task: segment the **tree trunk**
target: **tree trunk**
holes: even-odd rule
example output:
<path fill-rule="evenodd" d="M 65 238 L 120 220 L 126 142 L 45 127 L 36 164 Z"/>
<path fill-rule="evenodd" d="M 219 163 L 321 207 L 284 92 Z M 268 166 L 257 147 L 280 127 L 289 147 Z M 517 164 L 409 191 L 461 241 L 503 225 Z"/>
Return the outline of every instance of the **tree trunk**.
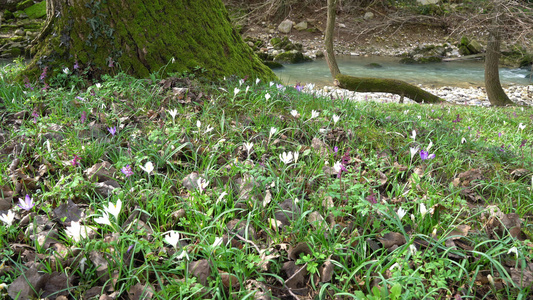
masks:
<path fill-rule="evenodd" d="M 337 0 L 328 0 L 327 20 L 326 30 L 325 37 L 326 59 L 329 68 L 333 78 L 335 79 L 338 74 L 341 74 L 337 63 L 335 57 L 333 45 L 335 22 L 336 16 Z"/>
<path fill-rule="evenodd" d="M 328 5 L 327 22 L 325 37 L 326 59 L 331 73 L 336 85 L 342 88 L 358 92 L 378 92 L 398 94 L 402 97 L 400 102 L 403 102 L 403 97 L 405 96 L 419 103 L 437 103 L 445 101 L 439 97 L 401 80 L 358 77 L 349 76 L 341 74 L 335 58 L 333 43 L 333 39 L 337 4 L 338 0 L 328 0 L 327 5 Z"/>
<path fill-rule="evenodd" d="M 91 78 L 97 78 L 104 74 L 115 73 L 121 70 L 136 77 L 142 78 L 159 71 L 167 73 L 208 70 L 201 75 L 214 79 L 232 75 L 256 77 L 266 80 L 272 80 L 277 78 L 270 69 L 262 64 L 251 48 L 244 43 L 239 35 L 232 27 L 226 10 L 221 0 L 139 0 L 117 1 L 65 0 L 47 0 L 48 18 L 41 36 L 36 39 L 32 52 L 35 56 L 23 75 L 35 79 L 47 66 L 49 75 L 66 68 L 73 70 L 75 64 Z"/>
<path fill-rule="evenodd" d="M 498 23 L 498 16 L 501 3 L 496 3 L 493 22 L 489 32 L 488 42 L 486 51 L 485 62 L 485 69 L 484 73 L 485 81 L 485 86 L 488 98 L 491 105 L 500 106 L 510 105 L 514 104 L 508 97 L 502 88 L 499 77 L 499 66 L 500 50 L 501 38 Z"/>

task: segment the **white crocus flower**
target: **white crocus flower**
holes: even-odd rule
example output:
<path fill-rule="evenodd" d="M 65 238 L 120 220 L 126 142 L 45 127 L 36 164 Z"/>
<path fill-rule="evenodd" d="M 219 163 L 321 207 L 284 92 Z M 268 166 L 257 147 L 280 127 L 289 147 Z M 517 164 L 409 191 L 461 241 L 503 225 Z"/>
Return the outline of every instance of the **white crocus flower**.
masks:
<path fill-rule="evenodd" d="M 224 191 L 224 192 L 221 193 L 216 202 L 217 203 L 219 203 L 228 193 Z"/>
<path fill-rule="evenodd" d="M 251 86 L 247 86 L 245 92 L 246 95 L 249 91 L 250 87 Z"/>
<path fill-rule="evenodd" d="M 169 232 L 164 238 L 165 242 L 166 242 L 176 248 L 180 239 L 180 235 L 179 232 L 175 231 L 169 231 Z"/>
<path fill-rule="evenodd" d="M 154 169 L 154 167 L 152 162 L 148 161 L 143 168 L 143 166 L 140 166 L 141 169 L 148 173 L 148 175 L 150 175 Z"/>
<path fill-rule="evenodd" d="M 199 120 L 197 120 L 196 125 L 198 128 L 199 130 L 201 127 L 201 121 Z"/>
<path fill-rule="evenodd" d="M 65 74 L 69 74 L 69 68 L 67 67 L 68 68 L 64 68 L 63 71 Z"/>
<path fill-rule="evenodd" d="M 95 86 L 99 89 L 100 89 L 102 85 L 100 84 L 102 83 L 96 83 Z"/>
<path fill-rule="evenodd" d="M 428 212 L 424 203 L 421 203 L 420 206 L 420 213 L 423 218 L 427 213 Z"/>
<path fill-rule="evenodd" d="M 407 214 L 407 211 L 405 210 L 401 207 L 400 207 L 397 212 L 397 214 L 400 220 Z"/>
<path fill-rule="evenodd" d="M 335 114 L 332 116 L 332 118 L 335 125 L 336 125 L 336 124 L 339 120 L 340 118 L 341 117 Z"/>
<path fill-rule="evenodd" d="M 419 149 L 418 145 L 417 147 L 410 147 L 410 152 L 411 158 L 412 160 L 414 156 L 418 153 Z"/>
<path fill-rule="evenodd" d="M 208 125 L 205 131 L 206 134 L 210 132 L 215 128 L 213 127 Z"/>
<path fill-rule="evenodd" d="M 216 237 L 214 242 L 212 246 L 213 248 L 218 247 L 222 244 L 223 240 L 223 238 L 221 237 Z"/>
<path fill-rule="evenodd" d="M 518 251 L 517 247 L 513 246 L 512 249 L 511 247 L 507 253 L 508 254 L 513 253 L 515 254 L 515 258 L 518 259 Z"/>
<path fill-rule="evenodd" d="M 415 130 L 413 130 L 411 136 L 410 137 L 414 140 L 412 141 L 416 140 L 416 135 L 417 135 Z"/>
<path fill-rule="evenodd" d="M 265 97 L 267 101 L 271 98 L 271 95 L 268 93 L 267 94 L 266 92 Z"/>
<path fill-rule="evenodd" d="M 462 136 L 461 143 L 462 144 L 463 144 L 467 142 L 467 140 L 463 137 Z"/>
<path fill-rule="evenodd" d="M 176 109 L 172 109 L 174 110 L 168 110 L 168 112 L 171 116 L 174 124 L 175 118 L 177 116 L 178 110 Z"/>
<path fill-rule="evenodd" d="M 297 163 L 299 157 L 299 153 L 298 151 L 294 151 L 293 154 L 294 159 L 294 163 Z"/>
<path fill-rule="evenodd" d="M 119 199 L 118 199 L 116 204 L 114 204 L 110 202 L 108 203 L 108 207 L 104 207 L 104 211 L 114 216 L 117 221 L 122 207 L 122 201 Z"/>
<path fill-rule="evenodd" d="M 94 219 L 95 222 L 99 224 L 112 226 L 112 225 L 109 219 L 109 215 L 107 211 L 103 211 L 102 214 L 102 216 Z"/>
<path fill-rule="evenodd" d="M 518 128 L 519 126 L 520 131 L 521 130 L 525 129 L 526 125 L 522 124 L 524 123 L 519 123 Z"/>
<path fill-rule="evenodd" d="M 410 246 L 409 244 L 409 250 L 411 255 L 415 255 L 417 251 L 417 249 L 415 245 L 411 244 Z"/>
<path fill-rule="evenodd" d="M 271 81 L 270 83 L 269 81 L 269 85 L 271 88 L 274 84 L 275 83 Z"/>
<path fill-rule="evenodd" d="M 433 144 L 433 143 L 430 139 L 430 142 L 426 150 L 426 151 L 430 152 L 428 151 L 432 148 Z"/>
<path fill-rule="evenodd" d="M 272 127 L 270 129 L 270 134 L 269 138 L 276 134 L 278 130 L 276 129 L 278 128 Z"/>
<path fill-rule="evenodd" d="M 242 86 L 242 84 L 246 81 L 244 79 L 240 79 L 239 81 L 239 85 Z"/>
<path fill-rule="evenodd" d="M 281 160 L 284 164 L 288 164 L 292 162 L 293 160 L 293 154 L 290 152 L 283 152 L 283 153 L 279 155 L 279 156 Z"/>
<path fill-rule="evenodd" d="M 290 112 L 292 116 L 296 118 L 298 116 L 298 112 L 295 110 L 291 110 L 291 112 Z"/>
<path fill-rule="evenodd" d="M 0 216 L 0 220 L 7 224 L 9 226 L 11 226 L 14 220 L 15 215 L 13 211 L 11 210 L 10 210 L 6 213 L 8 214 L 3 214 Z"/>
<path fill-rule="evenodd" d="M 236 96 L 240 91 L 240 89 L 236 88 L 234 90 L 234 95 Z"/>
<path fill-rule="evenodd" d="M 311 119 L 315 118 L 319 116 L 319 112 L 318 112 L 314 110 L 312 110 L 311 114 L 311 118 L 309 119 Z"/>
<path fill-rule="evenodd" d="M 255 82 L 257 86 L 257 83 L 258 85 L 261 80 L 258 78 L 257 77 Z"/>
<path fill-rule="evenodd" d="M 339 161 L 338 161 L 334 163 L 333 167 L 334 169 L 337 173 L 341 171 L 342 167 L 342 163 Z"/>
<path fill-rule="evenodd" d="M 80 225 L 80 222 L 72 221 L 70 226 L 65 229 L 66 234 L 72 238 L 75 242 L 80 242 L 81 240 L 86 238 L 88 234 L 93 230 L 88 227 L 83 225 Z"/>
<path fill-rule="evenodd" d="M 206 189 L 209 184 L 209 181 L 208 181 L 203 178 L 198 178 L 197 181 L 197 185 L 200 191 L 201 192 L 202 192 Z"/>
<path fill-rule="evenodd" d="M 243 144 L 245 145 L 244 146 L 248 153 L 249 154 L 254 144 L 251 142 L 247 142 Z"/>

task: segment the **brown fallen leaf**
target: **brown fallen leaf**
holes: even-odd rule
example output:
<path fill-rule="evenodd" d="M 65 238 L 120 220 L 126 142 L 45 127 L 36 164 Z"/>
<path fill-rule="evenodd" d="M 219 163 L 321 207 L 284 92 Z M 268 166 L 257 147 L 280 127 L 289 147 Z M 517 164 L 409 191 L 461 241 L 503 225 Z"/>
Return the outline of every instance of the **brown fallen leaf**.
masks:
<path fill-rule="evenodd" d="M 207 285 L 207 280 L 211 273 L 211 268 L 210 263 L 205 259 L 201 259 L 203 260 L 194 261 L 190 263 L 189 264 L 188 271 L 195 277 L 196 277 L 199 283 L 205 286 Z"/>
<path fill-rule="evenodd" d="M 396 232 L 389 232 L 382 236 L 381 238 L 377 236 L 377 240 L 382 244 L 385 249 L 388 249 L 394 246 L 400 246 L 406 243 L 406 239 L 405 239 L 404 235 L 401 234 Z"/>

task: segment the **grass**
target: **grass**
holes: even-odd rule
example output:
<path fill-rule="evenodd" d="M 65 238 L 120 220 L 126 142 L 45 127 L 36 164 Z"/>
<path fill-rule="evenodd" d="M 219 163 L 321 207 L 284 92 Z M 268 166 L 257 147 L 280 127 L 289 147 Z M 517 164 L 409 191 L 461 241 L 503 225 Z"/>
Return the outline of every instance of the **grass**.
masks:
<path fill-rule="evenodd" d="M 124 298 L 150 294 L 153 299 L 246 298 L 299 299 L 445 299 L 496 299 L 523 298 L 531 292 L 532 186 L 533 116 L 531 108 L 491 108 L 445 105 L 426 105 L 347 101 L 316 96 L 308 90 L 235 78 L 214 83 L 192 76 L 161 78 L 156 74 L 149 80 L 134 79 L 122 73 L 105 77 L 96 85 L 88 85 L 75 73 L 50 80 L 53 86 L 43 91 L 44 82 L 31 83 L 31 88 L 11 83 L 22 64 L 14 63 L 1 68 L 0 184 L 3 197 L 0 232 L 0 277 L 3 297 L 65 297 L 91 299 L 104 294 Z M 16 206 L 28 194 L 35 206 L 26 210 Z M 15 214 L 11 226 L 7 210 Z M 429 158 L 421 157 L 421 150 L 427 150 Z M 91 168 L 100 170 L 94 178 Z M 116 126 L 115 135 L 108 130 Z"/>

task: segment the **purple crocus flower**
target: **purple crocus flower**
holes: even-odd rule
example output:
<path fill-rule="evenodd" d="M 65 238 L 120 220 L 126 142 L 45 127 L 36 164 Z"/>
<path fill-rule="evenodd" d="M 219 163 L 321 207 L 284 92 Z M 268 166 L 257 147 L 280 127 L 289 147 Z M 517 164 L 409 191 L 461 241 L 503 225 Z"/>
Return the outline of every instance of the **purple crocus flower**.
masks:
<path fill-rule="evenodd" d="M 25 199 L 26 200 L 22 200 L 20 197 L 19 200 L 20 204 L 18 204 L 18 208 L 19 207 L 24 210 L 29 211 L 34 207 L 34 203 L 32 201 L 32 197 L 31 199 L 30 195 L 26 194 Z"/>
<path fill-rule="evenodd" d="M 338 148 L 336 145 L 333 150 L 334 150 L 334 156 L 336 156 L 338 152 Z"/>
<path fill-rule="evenodd" d="M 428 151 L 422 150 L 420 152 L 420 156 L 422 160 L 432 159 L 435 158 L 435 154 L 429 154 Z"/>
<path fill-rule="evenodd" d="M 112 136 L 115 136 L 116 132 L 116 126 L 112 127 L 109 127 L 108 130 Z"/>
<path fill-rule="evenodd" d="M 73 160 L 72 159 L 72 164 L 73 166 L 77 166 L 80 165 L 79 161 L 81 160 L 81 156 L 80 158 L 79 156 L 75 154 Z"/>
<path fill-rule="evenodd" d="M 34 123 L 36 123 L 39 116 L 39 115 L 36 110 L 34 110 L 31 115 L 32 115 L 34 119 Z"/>
<path fill-rule="evenodd" d="M 301 92 L 303 90 L 303 86 L 299 83 L 297 83 L 295 87 L 295 89 L 299 92 Z"/>
<path fill-rule="evenodd" d="M 77 61 L 76 61 L 73 67 L 75 70 L 79 68 L 79 65 Z"/>
<path fill-rule="evenodd" d="M 121 171 L 126 177 L 128 177 L 134 174 L 129 164 L 125 166 L 121 169 Z"/>

